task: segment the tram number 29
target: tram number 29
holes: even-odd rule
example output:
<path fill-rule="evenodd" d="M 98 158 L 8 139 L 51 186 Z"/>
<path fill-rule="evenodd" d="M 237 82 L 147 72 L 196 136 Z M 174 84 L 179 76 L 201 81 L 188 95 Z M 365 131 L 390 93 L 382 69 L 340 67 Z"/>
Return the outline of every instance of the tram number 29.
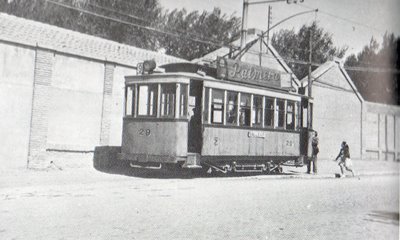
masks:
<path fill-rule="evenodd" d="M 146 137 L 151 135 L 151 130 L 149 129 L 139 129 L 139 132 L 138 132 L 140 136 L 146 136 Z"/>
<path fill-rule="evenodd" d="M 290 147 L 294 146 L 294 141 L 292 140 L 286 140 L 286 146 L 290 146 Z"/>

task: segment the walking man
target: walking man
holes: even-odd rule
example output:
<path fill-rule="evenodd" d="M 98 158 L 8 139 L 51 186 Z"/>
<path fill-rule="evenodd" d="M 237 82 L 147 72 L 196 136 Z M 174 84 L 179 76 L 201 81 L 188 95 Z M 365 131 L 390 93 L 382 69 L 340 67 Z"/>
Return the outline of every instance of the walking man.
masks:
<path fill-rule="evenodd" d="M 313 173 L 316 174 L 317 174 L 317 154 L 319 153 L 319 149 L 318 144 L 319 144 L 318 133 L 319 132 L 315 131 L 315 135 L 312 139 L 312 154 L 311 158 L 308 163 L 307 168 L 307 173 L 310 174 L 311 172 L 311 163 L 313 166 Z"/>
<path fill-rule="evenodd" d="M 340 159 L 339 164 L 341 171 L 341 177 L 345 177 L 344 170 L 345 169 L 351 172 L 353 177 L 355 176 L 354 172 L 352 168 L 352 163 L 350 158 L 349 147 L 348 145 L 344 140 L 341 145 L 341 148 L 339 153 L 335 160 L 336 162 L 339 158 Z"/>

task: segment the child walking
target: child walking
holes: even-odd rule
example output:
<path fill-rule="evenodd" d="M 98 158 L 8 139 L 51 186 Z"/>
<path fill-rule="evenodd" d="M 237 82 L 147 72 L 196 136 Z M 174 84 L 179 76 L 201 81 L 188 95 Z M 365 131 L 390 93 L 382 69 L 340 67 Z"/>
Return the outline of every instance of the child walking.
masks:
<path fill-rule="evenodd" d="M 349 147 L 347 143 L 344 140 L 341 145 L 341 148 L 339 153 L 335 160 L 336 162 L 339 158 L 340 159 L 339 164 L 341 171 L 341 177 L 345 177 L 344 170 L 345 169 L 351 172 L 353 177 L 355 176 L 354 170 L 352 168 L 352 163 L 350 157 Z"/>

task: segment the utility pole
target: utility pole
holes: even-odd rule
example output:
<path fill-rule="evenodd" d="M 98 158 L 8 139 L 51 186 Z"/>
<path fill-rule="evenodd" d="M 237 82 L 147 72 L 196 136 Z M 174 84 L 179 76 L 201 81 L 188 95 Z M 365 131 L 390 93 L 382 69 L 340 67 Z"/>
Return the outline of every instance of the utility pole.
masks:
<path fill-rule="evenodd" d="M 304 0 L 264 0 L 253 2 L 249 2 L 249 0 L 243 0 L 243 10 L 242 15 L 241 34 L 241 41 L 240 48 L 242 51 L 246 44 L 247 30 L 247 29 L 248 9 L 249 5 L 253 5 L 269 3 L 276 2 L 284 2 L 286 1 L 288 5 L 289 4 L 293 3 L 297 4 L 297 1 L 301 2 L 300 3 L 304 2 Z"/>
<path fill-rule="evenodd" d="M 308 95 L 309 99 L 307 115 L 308 119 L 308 128 L 310 128 L 312 127 L 311 120 L 311 105 L 310 101 L 312 97 L 312 81 L 311 77 L 312 65 L 312 47 L 313 31 L 312 24 L 310 28 L 309 39 L 309 55 L 308 74 Z"/>
<path fill-rule="evenodd" d="M 248 0 L 243 0 L 243 7 L 241 32 L 241 41 L 240 48 L 242 49 L 244 48 L 246 44 L 247 30 L 247 25 L 248 13 L 248 9 L 249 5 Z"/>
<path fill-rule="evenodd" d="M 267 48 L 266 53 L 268 54 L 269 36 L 270 29 L 270 25 L 272 22 L 272 8 L 269 4 L 268 13 L 268 21 L 267 36 Z"/>

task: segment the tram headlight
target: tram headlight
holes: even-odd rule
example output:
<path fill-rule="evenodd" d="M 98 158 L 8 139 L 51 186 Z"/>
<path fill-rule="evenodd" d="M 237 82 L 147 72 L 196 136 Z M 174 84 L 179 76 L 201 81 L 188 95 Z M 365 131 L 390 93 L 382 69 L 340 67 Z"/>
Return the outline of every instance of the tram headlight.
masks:
<path fill-rule="evenodd" d="M 156 62 L 153 60 L 147 60 L 143 62 L 143 70 L 146 72 L 152 72 L 156 67 Z"/>

